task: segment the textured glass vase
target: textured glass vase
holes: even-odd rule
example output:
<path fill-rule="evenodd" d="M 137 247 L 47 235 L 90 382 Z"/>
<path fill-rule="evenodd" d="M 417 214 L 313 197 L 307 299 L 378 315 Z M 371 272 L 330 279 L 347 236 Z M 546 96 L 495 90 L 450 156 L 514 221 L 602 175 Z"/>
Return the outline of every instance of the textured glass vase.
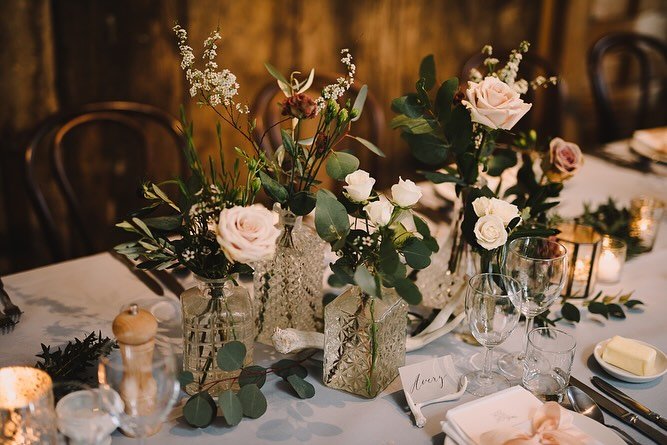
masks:
<path fill-rule="evenodd" d="M 325 340 L 323 377 L 324 385 L 369 398 L 373 398 L 391 383 L 398 374 L 398 368 L 404 365 L 407 322 L 407 305 L 396 293 L 394 289 L 383 289 L 382 298 L 371 297 L 363 293 L 359 287 L 353 286 L 339 296 L 325 307 Z"/>
<path fill-rule="evenodd" d="M 281 233 L 277 240 L 276 252 L 272 259 L 255 264 L 254 281 L 254 296 L 258 341 L 271 345 L 271 337 L 276 328 L 292 328 L 309 331 L 322 331 L 323 327 L 322 285 L 324 269 L 324 244 L 312 228 L 302 224 L 302 218 L 295 216 L 292 212 L 275 207 L 280 217 L 279 222 Z"/>
<path fill-rule="evenodd" d="M 238 389 L 235 378 L 240 371 L 228 372 L 219 369 L 216 358 L 218 350 L 231 341 L 239 341 L 245 344 L 247 350 L 244 366 L 252 364 L 255 330 L 251 299 L 247 290 L 237 284 L 235 280 L 230 278 L 218 279 L 208 279 L 197 277 L 197 286 L 187 290 L 181 294 L 184 344 L 183 359 L 183 370 L 193 372 L 194 382 L 186 386 L 186 390 L 190 395 L 206 389 L 212 396 L 228 389 Z"/>

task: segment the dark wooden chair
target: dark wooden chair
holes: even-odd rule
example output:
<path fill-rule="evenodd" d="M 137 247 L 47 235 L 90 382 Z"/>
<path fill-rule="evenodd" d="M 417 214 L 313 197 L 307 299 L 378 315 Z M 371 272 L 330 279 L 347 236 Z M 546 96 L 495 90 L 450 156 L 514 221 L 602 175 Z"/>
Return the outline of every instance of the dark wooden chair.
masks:
<path fill-rule="evenodd" d="M 25 148 L 24 161 L 26 186 L 45 239 L 54 260 L 58 261 L 109 249 L 122 233 L 112 225 L 142 204 L 138 191 L 141 180 L 146 178 L 152 166 L 177 165 L 169 175 L 185 174 L 181 151 L 185 141 L 180 129 L 179 121 L 167 113 L 151 105 L 129 102 L 115 101 L 89 104 L 73 112 L 55 115 L 47 119 L 36 131 Z"/>
<path fill-rule="evenodd" d="M 561 126 L 563 102 L 566 92 L 566 85 L 565 80 L 559 77 L 559 84 L 551 85 L 545 89 L 541 88 L 535 91 L 529 88 L 523 99 L 534 105 L 526 116 L 521 119 L 513 131 L 526 131 L 533 128 L 537 130 L 541 136 L 555 137 L 561 134 Z M 524 54 L 520 66 L 519 77 L 529 81 L 540 75 L 547 77 L 558 76 L 558 73 L 549 61 L 534 53 L 530 52 Z M 461 84 L 465 84 L 472 69 L 476 68 L 483 72 L 483 62 L 488 56 L 478 53 L 468 59 L 464 64 L 462 69 Z M 494 48 L 494 56 L 503 62 L 507 60 L 509 50 Z"/>
<path fill-rule="evenodd" d="M 588 72 L 597 111 L 600 142 L 607 142 L 631 136 L 633 130 L 667 124 L 667 109 L 664 104 L 667 99 L 667 44 L 653 37 L 629 32 L 620 32 L 605 35 L 593 44 L 588 53 Z M 624 77 L 632 77 L 630 71 L 632 58 L 637 61 L 638 75 L 631 80 L 639 91 L 638 104 L 633 121 L 624 116 L 620 118 L 614 111 L 613 100 L 614 88 L 605 75 L 603 62 L 612 52 L 624 56 L 619 67 L 624 73 Z M 654 109 L 650 106 L 651 94 L 657 94 Z M 633 123 L 629 126 L 622 126 L 620 121 Z M 662 70 L 657 66 L 662 64 Z"/>

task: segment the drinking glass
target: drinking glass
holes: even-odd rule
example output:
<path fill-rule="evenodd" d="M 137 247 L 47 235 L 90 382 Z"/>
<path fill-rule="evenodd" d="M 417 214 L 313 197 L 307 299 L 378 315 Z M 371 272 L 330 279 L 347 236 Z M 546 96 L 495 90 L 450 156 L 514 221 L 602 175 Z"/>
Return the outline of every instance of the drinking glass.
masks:
<path fill-rule="evenodd" d="M 525 388 L 544 401 L 555 401 L 559 403 L 562 401 L 565 389 L 568 384 L 576 346 L 576 341 L 572 336 L 558 329 L 545 327 L 532 330 L 528 336 L 528 345 L 524 362 L 524 370 L 522 383 Z"/>
<path fill-rule="evenodd" d="M 506 354 L 499 359 L 498 366 L 505 375 L 514 380 L 521 380 L 523 373 L 523 360 L 527 346 L 528 333 L 532 330 L 534 317 L 546 311 L 559 296 L 566 281 L 568 268 L 567 249 L 561 244 L 546 238 L 534 237 L 522 237 L 511 241 L 507 249 L 502 270 L 505 274 L 516 279 L 520 284 L 522 292 L 516 294 L 514 302 L 526 319 L 524 342 L 522 351 L 514 353 Z"/>
<path fill-rule="evenodd" d="M 476 340 L 486 348 L 483 369 L 465 374 L 468 381 L 467 391 L 478 396 L 484 396 L 506 388 L 510 386 L 508 379 L 498 373 L 491 371 L 491 352 L 492 348 L 504 342 L 517 325 L 520 314 L 513 301 L 519 300 L 517 295 L 521 292 L 519 283 L 515 280 L 502 274 L 492 273 L 482 273 L 474 276 L 469 280 L 466 293 L 466 313 L 471 331 Z"/>
<path fill-rule="evenodd" d="M 176 361 L 170 344 L 157 337 L 152 344 L 144 345 L 153 351 L 149 354 L 150 360 L 142 361 L 124 361 L 120 350 L 116 349 L 107 357 L 101 359 L 98 370 L 99 390 L 102 403 L 107 411 L 115 417 L 120 427 L 126 435 L 137 438 L 139 444 L 145 444 L 145 438 L 156 433 L 160 428 L 175 402 L 179 392 L 177 377 Z"/>

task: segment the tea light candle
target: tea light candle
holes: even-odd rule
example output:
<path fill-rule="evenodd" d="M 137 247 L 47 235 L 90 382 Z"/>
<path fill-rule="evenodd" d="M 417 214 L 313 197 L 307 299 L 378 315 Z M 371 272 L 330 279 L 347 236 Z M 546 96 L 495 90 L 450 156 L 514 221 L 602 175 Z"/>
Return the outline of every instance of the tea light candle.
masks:
<path fill-rule="evenodd" d="M 626 244 L 623 240 L 605 235 L 602 241 L 601 253 L 598 265 L 598 280 L 607 283 L 615 283 L 620 280 L 621 272 L 626 258 L 627 248 Z"/>
<path fill-rule="evenodd" d="M 0 443 L 9 445 L 46 444 L 55 444 L 57 439 L 52 380 L 46 372 L 34 368 L 22 366 L 0 368 L 0 432 Z"/>
<path fill-rule="evenodd" d="M 569 263 L 569 269 L 567 275 L 567 282 L 563 289 L 563 294 L 571 298 L 585 298 L 592 292 L 595 286 L 596 270 L 598 264 L 599 250 L 601 235 L 590 226 L 574 223 L 563 223 L 559 227 L 558 241 L 566 247 Z"/>
<path fill-rule="evenodd" d="M 631 217 L 630 226 L 630 234 L 635 237 L 639 238 L 640 242 L 639 248 L 643 251 L 648 251 L 652 250 L 657 235 L 664 209 L 664 203 L 656 199 L 648 197 L 640 197 L 632 200 L 630 210 Z"/>

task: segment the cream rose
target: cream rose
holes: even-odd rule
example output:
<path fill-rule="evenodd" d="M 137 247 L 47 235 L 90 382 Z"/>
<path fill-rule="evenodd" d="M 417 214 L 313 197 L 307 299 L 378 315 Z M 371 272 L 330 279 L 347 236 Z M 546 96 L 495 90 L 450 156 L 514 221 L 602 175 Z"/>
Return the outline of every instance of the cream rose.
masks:
<path fill-rule="evenodd" d="M 492 76 L 488 76 L 478 83 L 468 81 L 468 88 L 466 92 L 466 99 L 461 102 L 470 110 L 472 121 L 494 129 L 510 130 L 530 109 L 532 105 L 524 102 L 516 91 L 508 85 L 497 78 Z"/>
<path fill-rule="evenodd" d="M 410 207 L 416 204 L 422 196 L 422 192 L 420 187 L 410 180 L 404 180 L 399 176 L 399 182 L 391 187 L 392 199 L 394 203 L 400 207 L 404 207 L 405 208 Z"/>
<path fill-rule="evenodd" d="M 344 188 L 349 199 L 355 202 L 363 202 L 367 201 L 371 194 L 374 185 L 376 181 L 375 179 L 370 177 L 369 173 L 363 170 L 356 170 L 355 172 L 348 174 L 345 178 L 345 182 L 348 184 L 342 188 Z"/>
<path fill-rule="evenodd" d="M 386 200 L 381 199 L 377 201 L 374 201 L 368 204 L 363 208 L 367 215 L 370 221 L 377 227 L 381 227 L 385 226 L 390 222 L 392 214 L 394 207 L 390 202 Z"/>
<path fill-rule="evenodd" d="M 480 217 L 488 215 L 494 215 L 501 219 L 501 220 L 506 227 L 513 219 L 520 216 L 519 207 L 497 198 L 479 197 L 473 201 L 472 205 L 476 215 Z"/>
<path fill-rule="evenodd" d="M 274 225 L 275 221 L 274 213 L 259 204 L 247 207 L 238 206 L 222 210 L 217 224 L 215 228 L 216 238 L 224 254 L 230 261 L 242 263 L 249 263 L 269 258 L 273 255 L 277 238 L 280 232 Z"/>
<path fill-rule="evenodd" d="M 493 250 L 505 244 L 508 237 L 503 221 L 498 217 L 494 215 L 486 215 L 479 218 L 474 227 L 474 232 L 478 244 L 483 248 L 487 250 Z"/>
<path fill-rule="evenodd" d="M 584 160 L 583 155 L 578 145 L 564 140 L 560 138 L 555 138 L 551 140 L 549 148 L 549 164 L 545 170 L 548 178 L 552 181 L 559 182 L 569 178 L 574 175 L 583 164 Z"/>

